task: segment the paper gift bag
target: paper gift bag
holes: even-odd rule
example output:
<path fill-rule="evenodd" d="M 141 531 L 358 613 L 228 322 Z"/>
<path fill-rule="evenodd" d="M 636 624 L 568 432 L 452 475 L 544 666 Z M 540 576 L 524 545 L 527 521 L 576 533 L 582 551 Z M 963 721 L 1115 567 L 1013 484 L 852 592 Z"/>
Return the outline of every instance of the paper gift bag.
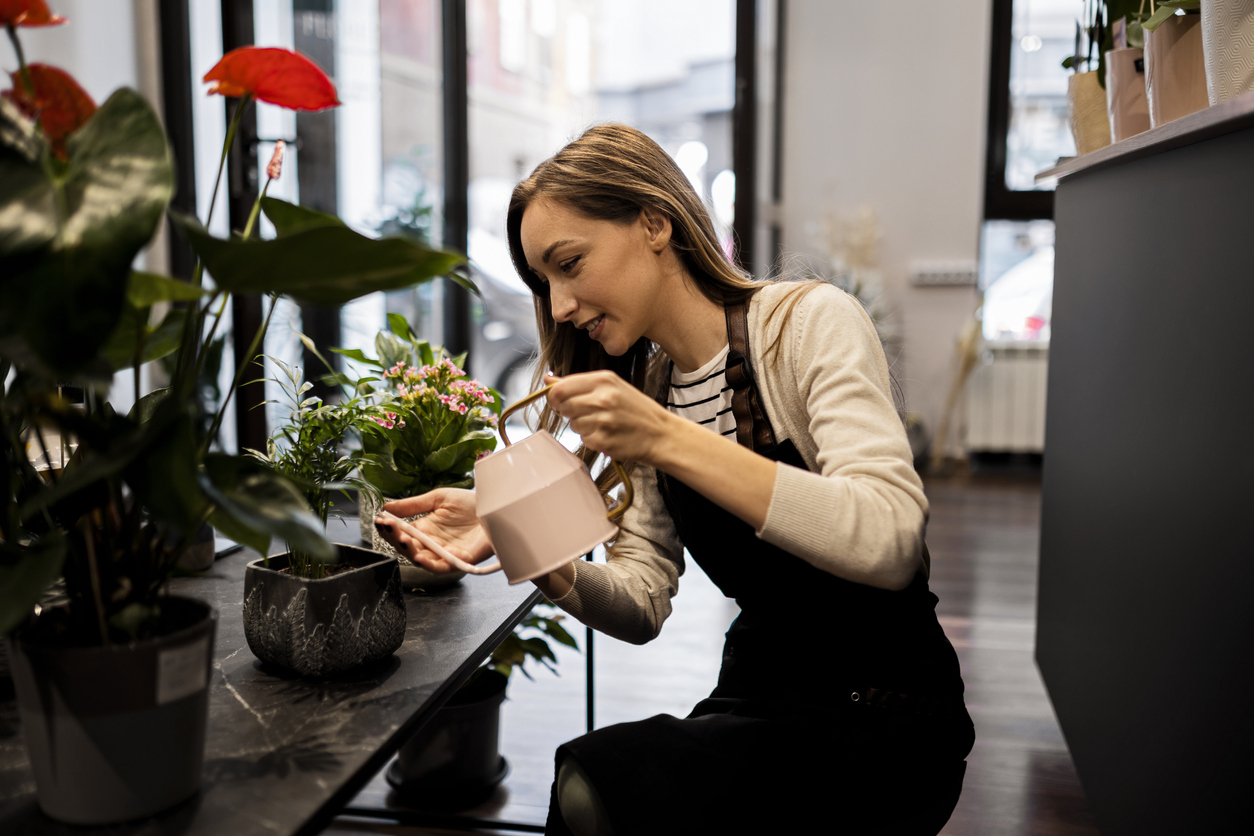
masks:
<path fill-rule="evenodd" d="M 1200 15 L 1177 15 L 1168 18 L 1154 30 L 1145 32 L 1145 74 L 1151 126 L 1156 127 L 1210 106 L 1207 91 Z"/>
<path fill-rule="evenodd" d="M 1112 141 L 1117 142 L 1150 129 L 1150 121 L 1143 66 L 1143 50 L 1139 48 L 1122 48 L 1105 52 L 1106 76 L 1106 95 Z"/>

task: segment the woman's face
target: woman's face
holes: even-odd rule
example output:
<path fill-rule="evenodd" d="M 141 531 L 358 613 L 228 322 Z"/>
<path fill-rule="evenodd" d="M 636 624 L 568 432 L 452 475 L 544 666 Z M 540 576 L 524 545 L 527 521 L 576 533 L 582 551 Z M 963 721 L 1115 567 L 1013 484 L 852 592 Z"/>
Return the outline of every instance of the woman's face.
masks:
<path fill-rule="evenodd" d="M 553 318 L 585 330 L 612 356 L 622 356 L 642 335 L 650 337 L 666 275 L 664 253 L 669 245 L 670 221 L 643 212 L 633 221 L 621 223 L 588 218 L 561 203 L 540 199 L 527 206 L 520 225 L 520 241 L 529 266 L 548 287 Z"/>

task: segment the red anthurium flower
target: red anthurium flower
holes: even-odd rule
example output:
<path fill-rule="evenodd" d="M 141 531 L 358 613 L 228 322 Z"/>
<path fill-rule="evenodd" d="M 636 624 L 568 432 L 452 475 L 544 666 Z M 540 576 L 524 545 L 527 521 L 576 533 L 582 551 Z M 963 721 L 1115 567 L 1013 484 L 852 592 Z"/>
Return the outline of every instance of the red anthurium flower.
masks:
<path fill-rule="evenodd" d="M 67 19 L 61 16 L 52 14 L 44 0 L 0 0 L 0 24 L 11 26 L 36 27 L 58 25 L 65 23 Z"/>
<path fill-rule="evenodd" d="M 214 83 L 209 93 L 234 97 L 250 94 L 262 101 L 297 111 L 316 111 L 339 105 L 335 87 L 325 73 L 306 57 L 292 51 L 280 48 L 242 47 L 229 52 L 204 77 L 204 81 Z"/>
<path fill-rule="evenodd" d="M 84 124 L 95 112 L 96 104 L 77 82 L 65 71 L 47 64 L 35 63 L 27 66 L 33 90 L 33 95 L 19 71 L 12 74 L 13 89 L 4 91 L 0 94 L 12 101 L 30 118 L 37 119 L 55 154 L 63 159 L 67 158 L 64 147 L 66 138 Z"/>

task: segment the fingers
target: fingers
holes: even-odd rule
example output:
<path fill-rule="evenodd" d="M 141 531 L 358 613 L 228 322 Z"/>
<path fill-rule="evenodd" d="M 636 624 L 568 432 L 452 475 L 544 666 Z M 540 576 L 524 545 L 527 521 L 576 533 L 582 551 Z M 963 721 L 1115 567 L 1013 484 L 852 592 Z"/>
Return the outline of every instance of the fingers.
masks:
<path fill-rule="evenodd" d="M 375 525 L 382 537 L 400 553 L 417 565 L 432 572 L 449 572 L 453 569 L 449 564 L 427 549 L 422 544 L 413 534 L 408 523 L 385 512 L 376 517 Z"/>
<path fill-rule="evenodd" d="M 421 495 L 389 501 L 383 505 L 382 511 L 392 514 L 398 517 L 406 517 L 429 513 L 439 506 L 443 491 L 438 489 Z"/>
<path fill-rule="evenodd" d="M 448 563 L 423 547 L 423 545 L 408 534 L 401 534 L 400 539 L 401 547 L 397 550 L 416 565 L 429 571 L 437 573 L 448 573 L 456 570 Z"/>
<path fill-rule="evenodd" d="M 565 418 L 573 418 L 597 410 L 612 409 L 621 397 L 623 388 L 632 388 L 616 374 L 608 371 L 597 371 L 570 375 L 560 379 L 550 372 L 546 374 L 546 383 L 556 383 L 547 396 L 551 407 Z"/>

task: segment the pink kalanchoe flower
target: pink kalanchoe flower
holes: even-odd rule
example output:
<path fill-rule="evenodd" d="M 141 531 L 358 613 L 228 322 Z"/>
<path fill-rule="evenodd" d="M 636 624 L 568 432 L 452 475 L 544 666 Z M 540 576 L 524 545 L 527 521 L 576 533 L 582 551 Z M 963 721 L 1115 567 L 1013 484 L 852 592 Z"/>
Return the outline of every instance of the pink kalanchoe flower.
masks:
<path fill-rule="evenodd" d="M 274 151 L 271 159 L 267 166 L 267 177 L 271 180 L 277 179 L 281 173 L 284 154 L 285 142 L 281 139 L 276 141 Z"/>

